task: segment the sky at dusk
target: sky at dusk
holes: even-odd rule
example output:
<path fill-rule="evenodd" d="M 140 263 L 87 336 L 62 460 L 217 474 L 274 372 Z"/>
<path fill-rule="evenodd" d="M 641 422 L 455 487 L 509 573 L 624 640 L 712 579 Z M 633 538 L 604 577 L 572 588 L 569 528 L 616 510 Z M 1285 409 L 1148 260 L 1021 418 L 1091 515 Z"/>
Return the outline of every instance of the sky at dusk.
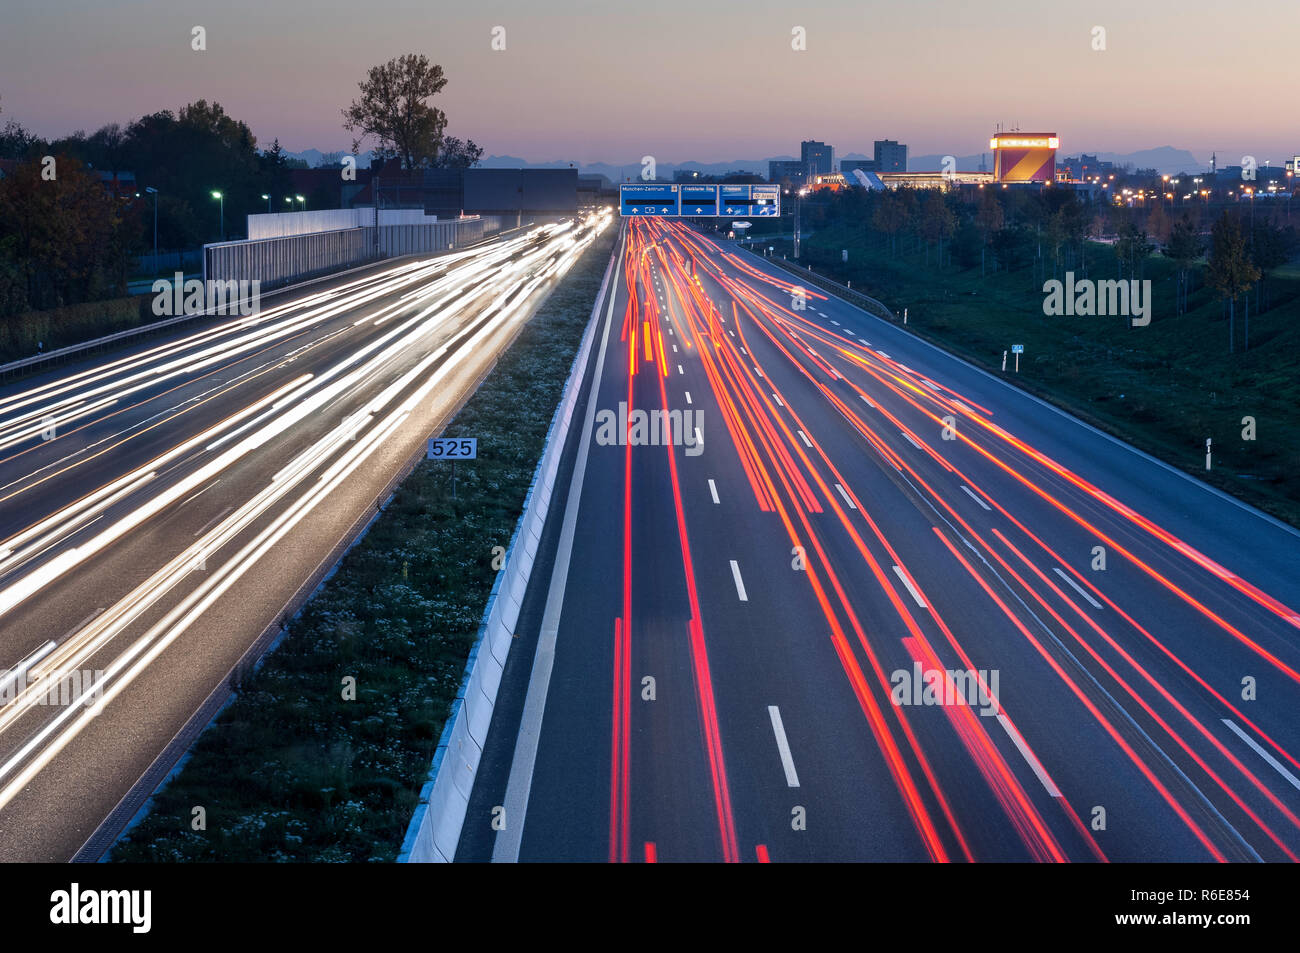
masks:
<path fill-rule="evenodd" d="M 1063 155 L 1095 150 L 1119 152 L 1169 145 L 1234 161 L 1247 152 L 1276 165 L 1300 150 L 1296 84 L 1300 5 L 1268 4 L 1257 17 L 1222 1 L 1045 4 L 1037 0 L 910 0 L 893 4 L 823 0 L 808 2 L 481 0 L 451 4 L 432 0 L 286 1 L 280 0 L 6 0 L 0 35 L 0 122 L 11 118 L 49 138 L 207 98 L 250 125 L 262 147 L 278 136 L 285 149 L 348 150 L 351 141 L 339 118 L 368 67 L 407 52 L 422 52 L 444 67 L 449 83 L 436 102 L 449 116 L 448 134 L 475 139 L 487 154 L 629 164 L 648 154 L 666 162 L 713 162 L 797 153 L 800 139 L 821 138 L 838 151 L 870 153 L 873 138 L 906 141 L 913 155 L 982 153 L 996 123 L 1061 135 Z M 191 27 L 207 28 L 207 52 L 190 50 Z M 1106 28 L 1107 50 L 1092 50 L 1093 26 Z M 806 29 L 807 50 L 791 50 L 791 30 Z M 492 28 L 505 27 L 506 50 L 491 50 Z"/>

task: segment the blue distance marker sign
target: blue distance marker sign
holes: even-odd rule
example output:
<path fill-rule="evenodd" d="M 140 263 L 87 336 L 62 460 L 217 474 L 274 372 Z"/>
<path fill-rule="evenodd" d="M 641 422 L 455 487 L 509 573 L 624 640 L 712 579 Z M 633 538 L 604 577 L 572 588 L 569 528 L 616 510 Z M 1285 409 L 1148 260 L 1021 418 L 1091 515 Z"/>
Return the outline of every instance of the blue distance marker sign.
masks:
<path fill-rule="evenodd" d="M 470 459 L 477 459 L 477 438 L 432 438 L 428 440 L 427 453 L 427 459 L 449 459 L 453 460 Z"/>
<path fill-rule="evenodd" d="M 682 185 L 681 190 L 681 215 L 686 216 L 717 216 L 718 202 L 718 185 Z"/>
<path fill-rule="evenodd" d="M 775 217 L 780 215 L 780 187 L 776 185 L 678 185 L 666 184 L 620 185 L 620 207 L 622 215 L 630 217 L 733 217 L 742 216 Z"/>
<path fill-rule="evenodd" d="M 1024 352 L 1024 344 L 1013 344 L 1011 348 L 1013 354 L 1019 354 Z"/>
<path fill-rule="evenodd" d="M 775 185 L 720 185 L 719 189 L 720 195 L 720 214 L 727 216 L 744 216 L 767 217 L 779 215 L 780 203 L 780 187 Z"/>
<path fill-rule="evenodd" d="M 651 216 L 656 217 L 679 216 L 679 185 L 662 183 L 640 185 L 620 184 L 620 211 L 623 216 L 638 217 Z"/>

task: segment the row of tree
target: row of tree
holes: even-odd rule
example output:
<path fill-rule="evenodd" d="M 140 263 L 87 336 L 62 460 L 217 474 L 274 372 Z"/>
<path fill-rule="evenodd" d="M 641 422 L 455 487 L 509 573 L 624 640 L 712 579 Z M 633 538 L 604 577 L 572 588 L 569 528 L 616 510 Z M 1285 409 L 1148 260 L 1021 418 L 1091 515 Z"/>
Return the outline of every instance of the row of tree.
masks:
<path fill-rule="evenodd" d="M 266 210 L 265 194 L 278 198 L 293 193 L 291 171 L 307 164 L 285 153 L 277 139 L 263 150 L 247 124 L 227 114 L 219 103 L 200 100 L 179 108 L 145 115 L 123 126 L 112 122 L 89 134 L 79 131 L 55 140 L 42 139 L 11 118 L 0 129 L 0 159 L 15 160 L 0 181 L 0 315 L 124 294 L 131 257 L 153 249 L 155 236 L 160 250 L 191 250 L 210 240 L 241 235 L 246 215 Z M 345 127 L 357 136 L 352 149 L 359 155 L 365 141 L 373 142 L 371 162 L 399 159 L 404 169 L 473 167 L 483 152 L 474 142 L 445 135 L 447 116 L 429 101 L 447 85 L 442 68 L 413 53 L 369 70 L 360 87 L 361 96 L 345 110 Z M 312 208 L 339 207 L 341 188 L 324 188 L 308 197 Z M 322 166 L 344 170 L 346 157 L 337 152 L 322 159 Z M 115 189 L 101 181 L 99 173 L 134 175 L 134 186 L 123 175 Z"/>
<path fill-rule="evenodd" d="M 1190 211 L 1170 221 L 1162 208 L 1130 209 L 1091 203 L 1062 188 L 1038 191 L 981 189 L 976 194 L 902 188 L 877 192 L 855 189 L 818 195 L 802 204 L 804 226 L 845 225 L 864 229 L 868 241 L 890 256 L 919 252 L 936 267 L 980 268 L 982 273 L 1029 268 L 1033 287 L 1070 269 L 1086 279 L 1090 268 L 1109 266 L 1107 277 L 1142 280 L 1147 260 L 1157 249 L 1176 265 L 1176 314 L 1187 311 L 1189 295 L 1198 274 L 1223 302 L 1234 349 L 1237 305 L 1243 303 L 1247 331 L 1252 294 L 1256 313 L 1271 306 L 1267 276 L 1294 256 L 1299 245 L 1294 227 L 1281 225 L 1270 216 L 1252 220 L 1224 211 L 1206 236 Z M 1099 252 L 1097 242 L 1104 238 L 1110 250 Z"/>

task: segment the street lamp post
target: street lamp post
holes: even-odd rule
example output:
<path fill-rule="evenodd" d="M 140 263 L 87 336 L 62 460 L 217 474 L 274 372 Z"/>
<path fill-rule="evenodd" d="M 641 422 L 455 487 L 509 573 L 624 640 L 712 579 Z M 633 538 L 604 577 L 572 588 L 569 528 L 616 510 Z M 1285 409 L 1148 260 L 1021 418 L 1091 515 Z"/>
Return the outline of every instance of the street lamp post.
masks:
<path fill-rule="evenodd" d="M 271 198 L 270 194 L 262 194 L 261 198 L 267 201 L 267 209 L 268 215 L 271 211 Z"/>
<path fill-rule="evenodd" d="M 294 199 L 299 203 L 301 208 L 300 210 L 305 211 L 305 198 L 301 195 L 295 195 Z"/>
<path fill-rule="evenodd" d="M 158 189 L 151 187 L 146 187 L 145 192 L 154 196 L 154 244 L 154 266 L 155 272 L 158 268 Z"/>
<path fill-rule="evenodd" d="M 213 190 L 211 193 L 212 198 L 219 200 L 220 204 L 221 241 L 225 242 L 224 221 L 224 195 L 222 192 Z"/>

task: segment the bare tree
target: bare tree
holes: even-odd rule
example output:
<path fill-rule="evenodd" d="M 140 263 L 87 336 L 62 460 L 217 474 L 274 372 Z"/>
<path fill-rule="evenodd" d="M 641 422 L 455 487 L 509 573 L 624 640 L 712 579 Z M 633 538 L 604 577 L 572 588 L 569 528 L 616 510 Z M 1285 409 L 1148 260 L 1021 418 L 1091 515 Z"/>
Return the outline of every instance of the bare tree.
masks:
<path fill-rule="evenodd" d="M 398 157 L 406 170 L 426 167 L 436 160 L 442 141 L 447 118 L 442 110 L 425 102 L 442 90 L 447 82 L 441 66 L 432 63 L 422 54 L 406 54 L 369 69 L 365 80 L 358 84 L 362 96 L 343 111 L 345 129 L 355 134 L 352 151 L 359 154 L 361 140 L 368 136 L 377 140 L 379 145 L 374 151 L 379 159 Z"/>

